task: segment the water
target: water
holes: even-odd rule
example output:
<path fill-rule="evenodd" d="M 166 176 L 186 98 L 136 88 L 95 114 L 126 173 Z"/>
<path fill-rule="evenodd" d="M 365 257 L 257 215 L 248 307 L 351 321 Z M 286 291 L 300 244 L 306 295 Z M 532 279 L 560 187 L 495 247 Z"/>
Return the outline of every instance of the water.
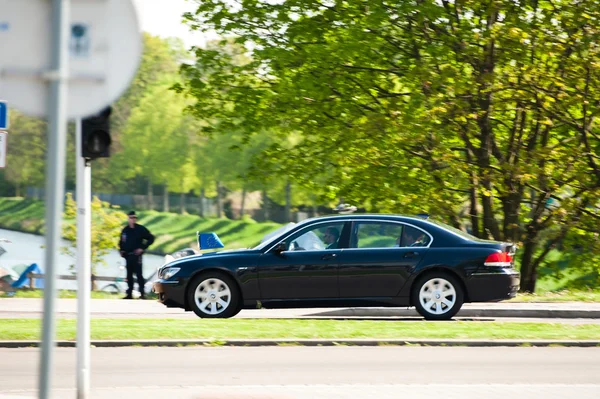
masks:
<path fill-rule="evenodd" d="M 31 234 L 16 232 L 8 230 L 0 229 L 0 238 L 8 239 L 12 243 L 0 243 L 0 245 L 7 251 L 0 256 L 0 266 L 6 266 L 10 267 L 21 264 L 30 265 L 36 262 L 44 273 L 46 269 L 45 260 L 45 249 L 41 246 L 45 245 L 45 237 Z M 96 273 L 101 276 L 118 277 L 126 277 L 126 271 L 120 268 L 126 263 L 117 250 L 112 250 L 104 259 L 106 262 L 106 266 L 100 265 L 96 267 Z M 144 254 L 143 259 L 143 274 L 147 277 L 151 275 L 156 269 L 164 264 L 164 257 L 155 255 Z M 75 258 L 68 255 L 59 254 L 56 274 L 68 275 L 72 274 L 71 265 L 75 264 Z M 77 281 L 58 280 L 57 285 L 59 289 L 77 289 Z M 62 240 L 61 247 L 69 245 L 68 241 Z M 110 283 L 104 282 L 99 282 L 99 285 L 105 285 Z M 115 237 L 115 245 L 118 241 L 118 237 Z"/>

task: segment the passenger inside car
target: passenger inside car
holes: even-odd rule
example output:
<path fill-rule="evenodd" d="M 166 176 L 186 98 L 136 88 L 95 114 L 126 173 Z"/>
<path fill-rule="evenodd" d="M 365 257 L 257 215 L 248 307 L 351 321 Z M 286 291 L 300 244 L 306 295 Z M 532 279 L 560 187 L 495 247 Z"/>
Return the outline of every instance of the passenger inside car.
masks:
<path fill-rule="evenodd" d="M 405 247 L 423 247 L 428 245 L 429 241 L 429 237 L 423 232 L 417 229 L 408 226 L 403 229 L 402 235 L 397 240 L 398 246 Z"/>
<path fill-rule="evenodd" d="M 334 227 L 329 227 L 325 230 L 324 237 L 324 242 L 327 244 L 326 249 L 337 249 L 338 247 L 339 231 Z"/>

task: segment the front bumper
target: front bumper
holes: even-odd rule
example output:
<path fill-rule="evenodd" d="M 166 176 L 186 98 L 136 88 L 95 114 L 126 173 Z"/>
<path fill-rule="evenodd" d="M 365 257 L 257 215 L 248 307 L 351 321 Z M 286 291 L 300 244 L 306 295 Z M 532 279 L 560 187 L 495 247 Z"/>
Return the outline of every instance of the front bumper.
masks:
<path fill-rule="evenodd" d="M 183 282 L 176 280 L 166 280 L 160 279 L 153 282 L 152 290 L 158 295 L 158 300 L 166 306 L 171 307 L 185 308 L 185 285 Z"/>
<path fill-rule="evenodd" d="M 505 269 L 500 268 L 494 269 L 484 268 L 471 275 L 465 282 L 468 293 L 468 298 L 470 302 L 489 302 L 506 300 L 515 297 L 520 287 L 520 273 L 514 269 L 509 268 Z"/>

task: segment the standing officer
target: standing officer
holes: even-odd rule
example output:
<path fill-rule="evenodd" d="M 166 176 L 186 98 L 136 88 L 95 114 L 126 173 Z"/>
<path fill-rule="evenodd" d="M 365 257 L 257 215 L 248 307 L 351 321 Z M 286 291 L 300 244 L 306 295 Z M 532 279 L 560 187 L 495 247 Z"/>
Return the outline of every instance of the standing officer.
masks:
<path fill-rule="evenodd" d="M 123 299 L 132 299 L 132 293 L 134 285 L 133 279 L 134 273 L 136 276 L 140 292 L 141 294 L 141 299 L 145 299 L 145 292 L 144 287 L 145 283 L 142 271 L 142 255 L 145 249 L 149 247 L 154 242 L 155 238 L 146 227 L 136 223 L 137 217 L 134 210 L 128 213 L 128 226 L 124 227 L 121 233 L 119 244 L 120 253 L 122 257 L 126 259 L 128 288 L 126 297 Z"/>

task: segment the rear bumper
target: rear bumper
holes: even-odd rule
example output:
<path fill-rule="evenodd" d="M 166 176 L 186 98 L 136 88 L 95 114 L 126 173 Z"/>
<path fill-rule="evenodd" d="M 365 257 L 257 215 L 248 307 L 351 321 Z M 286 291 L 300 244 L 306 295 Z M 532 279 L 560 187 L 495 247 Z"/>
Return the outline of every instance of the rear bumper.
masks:
<path fill-rule="evenodd" d="M 158 300 L 166 306 L 171 307 L 185 308 L 185 286 L 184 282 L 159 279 L 153 282 L 152 290 L 158 295 Z"/>
<path fill-rule="evenodd" d="M 489 268 L 484 268 L 473 274 L 465 281 L 470 302 L 488 302 L 505 300 L 515 297 L 520 287 L 520 273 L 513 269 Z"/>

